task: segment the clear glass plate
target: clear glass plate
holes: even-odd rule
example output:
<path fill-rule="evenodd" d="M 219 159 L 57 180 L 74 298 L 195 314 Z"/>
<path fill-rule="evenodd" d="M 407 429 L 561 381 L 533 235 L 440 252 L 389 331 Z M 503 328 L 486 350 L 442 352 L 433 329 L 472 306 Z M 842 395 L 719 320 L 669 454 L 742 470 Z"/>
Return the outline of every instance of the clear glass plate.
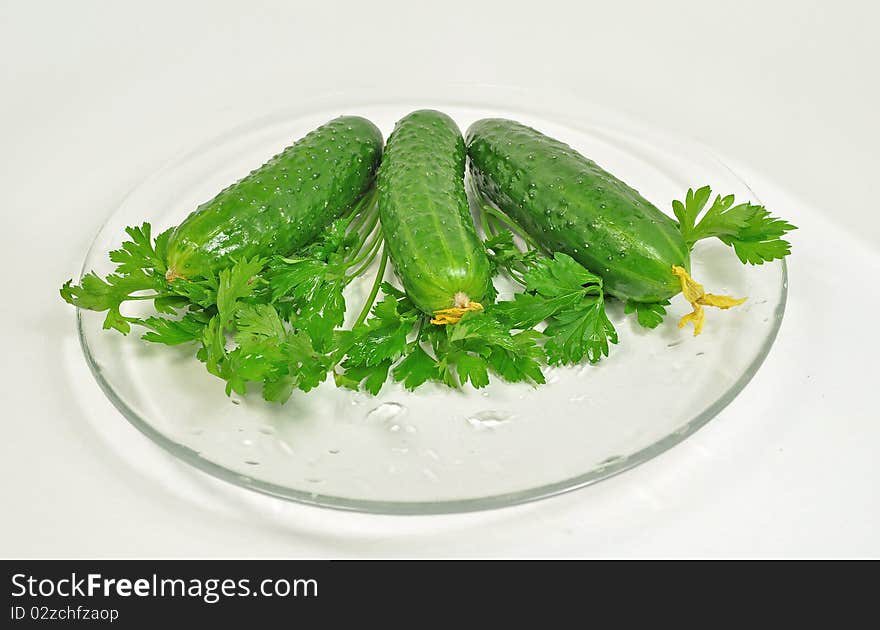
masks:
<path fill-rule="evenodd" d="M 728 248 L 714 241 L 699 243 L 693 255 L 693 275 L 712 292 L 749 297 L 743 306 L 724 312 L 708 308 L 706 328 L 700 338 L 676 327 L 677 319 L 689 310 L 681 295 L 675 298 L 666 321 L 656 331 L 643 330 L 615 304 L 608 307 L 621 341 L 598 366 L 547 369 L 547 384 L 536 388 L 493 381 L 487 389 L 454 391 L 430 384 L 413 393 L 389 383 L 377 397 L 336 388 L 331 380 L 309 394 L 297 393 L 284 407 L 263 402 L 258 393 L 227 399 L 221 381 L 209 375 L 193 355 L 195 349 L 159 347 L 101 329 L 103 314 L 79 310 L 78 322 L 83 351 L 95 377 L 111 401 L 135 427 L 178 458 L 222 480 L 285 499 L 341 509 L 385 513 L 440 513 L 494 508 L 542 498 L 588 485 L 640 464 L 680 442 L 718 414 L 750 380 L 766 356 L 780 326 L 786 299 L 786 269 L 783 262 L 745 268 Z M 388 135 L 396 120 L 414 108 L 431 107 L 446 111 L 464 128 L 484 116 L 512 117 L 568 143 L 629 183 L 664 211 L 690 187 L 709 184 L 717 191 L 756 201 L 746 184 L 699 145 L 567 97 L 539 95 L 491 86 L 468 86 L 461 89 L 402 94 L 364 92 L 324 98 L 240 127 L 175 160 L 135 189 L 101 229 L 86 258 L 83 271 L 110 272 L 107 252 L 120 244 L 125 226 L 151 221 L 155 233 L 179 222 L 190 210 L 300 136 L 335 116 L 346 112 L 369 117 Z M 350 310 L 357 311 L 371 278 L 349 287 Z"/>

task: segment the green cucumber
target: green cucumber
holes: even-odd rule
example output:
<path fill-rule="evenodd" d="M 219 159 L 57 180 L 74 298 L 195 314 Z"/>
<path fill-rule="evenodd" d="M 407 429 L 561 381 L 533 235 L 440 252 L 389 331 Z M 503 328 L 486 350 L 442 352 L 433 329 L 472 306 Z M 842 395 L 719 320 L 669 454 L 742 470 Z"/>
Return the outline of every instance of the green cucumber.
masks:
<path fill-rule="evenodd" d="M 407 294 L 419 309 L 431 316 L 444 309 L 467 308 L 470 303 L 477 303 L 489 294 L 491 275 L 488 257 L 473 225 L 464 185 L 466 150 L 460 130 L 451 118 L 437 111 L 422 110 L 411 113 L 398 122 L 388 140 L 377 180 L 379 213 L 387 250 Z"/>
<path fill-rule="evenodd" d="M 234 259 L 277 254 L 286 255 L 314 240 L 323 228 L 355 205 L 372 184 L 382 154 L 382 134 L 374 124 L 362 117 L 344 116 L 335 119 L 313 131 L 240 180 L 197 208 L 171 234 L 167 251 L 167 279 L 207 276 Z"/>
<path fill-rule="evenodd" d="M 675 221 L 663 213 L 632 188 L 568 146 L 520 123 L 504 119 L 483 119 L 472 124 L 467 133 L 470 172 L 479 191 L 549 251 L 566 253 L 602 278 L 606 293 L 636 302 L 655 302 L 667 299 L 681 291 L 681 281 L 673 272 L 673 265 L 690 270 L 689 249 Z"/>

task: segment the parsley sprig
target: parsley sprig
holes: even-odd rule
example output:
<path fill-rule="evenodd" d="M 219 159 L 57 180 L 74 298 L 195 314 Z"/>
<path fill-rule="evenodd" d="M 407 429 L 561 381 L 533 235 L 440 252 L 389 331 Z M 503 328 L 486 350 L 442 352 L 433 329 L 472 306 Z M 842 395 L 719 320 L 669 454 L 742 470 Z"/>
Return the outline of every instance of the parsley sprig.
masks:
<path fill-rule="evenodd" d="M 715 237 L 731 247 L 742 263 L 756 265 L 786 257 L 790 252 L 791 244 L 782 238 L 787 233 L 797 228 L 786 221 L 772 216 L 764 207 L 746 202 L 737 204 L 733 195 L 717 195 L 711 205 L 706 209 L 713 192 L 708 185 L 695 190 L 689 188 L 683 201 L 676 200 L 672 202 L 672 208 L 687 246 L 691 248 L 700 240 Z M 641 303 L 628 300 L 625 304 L 625 314 L 635 313 L 639 324 L 647 328 L 655 328 L 663 321 L 669 301 Z"/>
<path fill-rule="evenodd" d="M 530 260 L 521 276 L 525 291 L 515 295 L 513 300 L 496 304 L 495 309 L 511 329 L 529 330 L 543 321 L 547 324 L 542 333 L 548 362 L 553 365 L 577 364 L 584 359 L 594 364 L 609 354 L 609 344 L 617 344 L 617 334 L 605 311 L 605 301 L 601 278 L 590 272 L 565 253 L 557 252 L 552 258 L 542 257 Z"/>
<path fill-rule="evenodd" d="M 61 289 L 63 299 L 83 309 L 107 312 L 103 326 L 128 334 L 134 324 L 147 329 L 142 338 L 148 342 L 176 345 L 194 342 L 198 345 L 197 356 L 211 373 L 226 381 L 226 392 L 243 394 L 251 382 L 261 383 L 264 399 L 284 403 L 295 389 L 308 391 L 324 381 L 334 362 L 330 353 L 336 327 L 342 324 L 346 307 L 342 290 L 357 274 L 350 270 L 368 266 L 375 257 L 382 239 L 374 193 L 370 192 L 352 212 L 331 224 L 320 239 L 291 257 L 243 258 L 207 277 L 166 279 L 165 258 L 170 229 L 152 238 L 150 224 L 126 228 L 129 239 L 109 255 L 117 268 L 104 279 L 92 272 L 85 274 L 78 285 L 68 280 Z M 122 314 L 124 302 L 152 299 L 157 315 L 140 318 Z"/>
<path fill-rule="evenodd" d="M 409 389 L 414 389 L 430 381 L 456 388 L 468 383 L 477 389 L 488 385 L 490 371 L 506 381 L 544 383 L 541 367 L 545 354 L 537 343 L 540 333 L 530 330 L 513 333 L 494 306 L 487 307 L 485 311 L 468 313 L 456 325 L 442 326 L 431 324 L 428 318 L 417 309 L 405 293 L 388 283 L 381 283 L 383 298 L 372 308 L 372 316 L 364 322 L 338 334 L 338 343 L 344 356 L 334 376 L 338 385 L 356 389 L 361 387 L 376 395 L 389 376 Z"/>
<path fill-rule="evenodd" d="M 746 202 L 734 205 L 734 195 L 717 195 L 709 208 L 705 209 L 712 193 L 710 186 L 704 186 L 698 189 L 689 189 L 684 201 L 673 201 L 673 211 L 679 223 L 679 227 L 689 248 L 699 240 L 714 237 L 731 246 L 742 263 L 758 265 L 787 256 L 790 252 L 790 243 L 782 238 L 788 232 L 797 228 L 784 220 L 774 217 L 762 206 Z"/>
<path fill-rule="evenodd" d="M 670 304 L 670 300 L 664 300 L 657 302 L 646 303 L 627 300 L 624 307 L 625 314 L 630 314 L 635 313 L 639 324 L 643 327 L 653 329 L 657 327 L 663 320 L 666 313 L 666 309 Z"/>
<path fill-rule="evenodd" d="M 485 245 L 493 265 L 523 286 L 523 291 L 515 295 L 514 300 L 496 304 L 493 309 L 509 329 L 528 330 L 543 322 L 547 324 L 540 335 L 547 360 L 552 365 L 576 364 L 585 359 L 591 363 L 596 363 L 609 353 L 609 345 L 618 343 L 618 336 L 605 311 L 605 298 L 602 279 L 589 271 L 565 253 L 557 252 L 551 256 L 543 251 L 515 222 L 489 203 L 474 187 L 470 191 L 479 212 L 484 233 L 488 236 Z M 515 243 L 514 234 L 524 243 L 522 248 Z"/>

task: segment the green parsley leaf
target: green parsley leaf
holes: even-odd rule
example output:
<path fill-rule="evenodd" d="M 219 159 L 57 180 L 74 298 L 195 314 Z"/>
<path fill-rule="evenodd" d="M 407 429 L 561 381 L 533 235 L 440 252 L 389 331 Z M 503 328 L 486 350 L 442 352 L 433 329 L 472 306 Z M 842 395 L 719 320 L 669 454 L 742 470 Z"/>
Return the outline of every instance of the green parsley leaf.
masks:
<path fill-rule="evenodd" d="M 395 361 L 406 351 L 408 337 L 420 316 L 408 298 L 401 298 L 392 294 L 386 296 L 374 306 L 372 313 L 373 316 L 360 326 L 354 328 L 347 337 L 346 343 L 348 357 L 346 361 L 347 366 L 374 366 L 386 360 Z"/>
<path fill-rule="evenodd" d="M 627 314 L 636 313 L 638 322 L 641 326 L 651 329 L 656 328 L 663 320 L 666 313 L 666 307 L 670 304 L 669 300 L 665 300 L 658 302 L 648 303 L 636 302 L 632 300 L 627 300 L 623 311 Z"/>
<path fill-rule="evenodd" d="M 226 349 L 226 340 L 223 328 L 220 322 L 219 315 L 215 315 L 208 322 L 202 332 L 201 347 L 197 353 L 197 358 L 204 363 L 209 373 L 225 379 L 227 358 Z"/>
<path fill-rule="evenodd" d="M 548 298 L 555 298 L 574 292 L 580 292 L 584 295 L 602 295 L 602 281 L 600 277 L 592 273 L 566 254 L 559 252 L 551 259 L 542 259 L 531 266 L 524 276 L 528 290 Z"/>
<path fill-rule="evenodd" d="M 191 301 L 184 296 L 176 295 L 169 295 L 167 296 L 156 297 L 153 301 L 155 310 L 160 313 L 174 315 L 181 309 L 187 307 Z"/>
<path fill-rule="evenodd" d="M 512 301 L 499 302 L 493 306 L 493 311 L 502 317 L 508 324 L 511 329 L 527 330 L 544 321 L 562 308 L 569 307 L 577 303 L 580 299 L 580 291 L 574 291 L 550 300 L 543 296 L 526 292 L 516 293 Z"/>
<path fill-rule="evenodd" d="M 190 302 L 204 308 L 209 308 L 215 306 L 217 302 L 217 294 L 219 286 L 219 280 L 215 275 L 207 278 L 185 279 L 181 278 L 177 278 L 167 284 L 168 288 L 177 296 L 185 298 Z"/>
<path fill-rule="evenodd" d="M 328 372 L 332 366 L 330 357 L 315 350 L 308 335 L 302 332 L 296 332 L 287 336 L 283 345 L 286 359 L 291 374 L 296 377 L 296 387 L 305 393 L 316 387 L 325 380 Z"/>
<path fill-rule="evenodd" d="M 288 330 L 273 306 L 266 304 L 240 304 L 236 312 L 236 331 L 234 338 L 237 346 L 227 353 L 225 366 L 219 375 L 227 381 L 227 392 L 245 393 L 249 382 L 263 382 L 264 398 L 271 401 L 285 402 L 295 387 L 306 392 L 322 383 L 331 366 L 331 359 L 322 353 L 316 352 L 306 332 Z"/>
<path fill-rule="evenodd" d="M 344 270 L 340 265 L 332 265 L 320 260 L 308 259 L 278 259 L 271 264 L 267 275 L 272 301 L 282 306 L 289 304 L 287 312 L 296 327 L 306 330 L 317 346 L 321 348 L 327 346 L 331 339 L 333 331 L 343 323 L 346 308 L 343 292 L 345 287 Z"/>
<path fill-rule="evenodd" d="M 281 404 L 285 403 L 291 396 L 296 386 L 296 378 L 289 374 L 285 374 L 276 378 L 267 378 L 263 384 L 263 396 L 264 400 Z"/>
<path fill-rule="evenodd" d="M 172 230 L 168 229 L 156 237 L 155 246 L 151 237 L 151 224 L 144 222 L 141 227 L 126 226 L 125 230 L 131 240 L 122 243 L 120 249 L 111 251 L 109 255 L 111 261 L 117 263 L 116 274 L 125 274 L 144 269 L 153 269 L 162 274 L 166 271 L 165 255 L 167 250 L 167 246 Z"/>
<path fill-rule="evenodd" d="M 497 304 L 492 307 L 510 328 L 527 330 L 546 320 L 547 325 L 543 332 L 546 339 L 544 347 L 551 365 L 577 363 L 585 358 L 593 364 L 609 353 L 609 343 L 617 343 L 618 337 L 605 312 L 602 279 L 590 272 L 566 254 L 557 252 L 553 258 L 536 259 L 523 275 L 525 291 L 515 296 L 514 300 Z"/>
<path fill-rule="evenodd" d="M 413 390 L 428 381 L 438 379 L 439 373 L 437 362 L 418 344 L 414 344 L 412 349 L 400 363 L 393 369 L 393 378 L 399 382 L 403 382 L 404 387 L 409 390 Z"/>
<path fill-rule="evenodd" d="M 752 206 L 753 214 L 736 234 L 718 237 L 726 244 L 733 247 L 735 252 L 742 263 L 758 265 L 770 261 L 783 258 L 789 255 L 791 250 L 790 243 L 781 238 L 784 234 L 797 228 L 787 222 L 773 217 L 761 206 Z"/>
<path fill-rule="evenodd" d="M 282 340 L 286 337 L 287 331 L 283 322 L 274 307 L 268 304 L 241 304 L 235 314 L 236 332 L 234 336 L 235 341 L 240 345 L 255 344 L 269 339 Z"/>
<path fill-rule="evenodd" d="M 207 323 L 199 315 L 192 313 L 188 313 L 178 320 L 159 317 L 151 317 L 141 320 L 140 324 L 151 330 L 143 334 L 141 338 L 150 342 L 168 345 L 176 345 L 201 340 Z"/>
<path fill-rule="evenodd" d="M 108 311 L 103 328 L 108 329 L 113 328 L 124 334 L 130 332 L 130 322 L 138 320 L 121 316 L 120 305 L 138 292 L 151 290 L 160 291 L 164 288 L 164 279 L 141 269 L 137 269 L 125 275 L 109 274 L 105 280 L 93 273 L 89 273 L 83 276 L 79 285 L 73 285 L 70 279 L 64 284 L 60 292 L 63 299 L 69 303 L 81 308 L 96 311 Z"/>
<path fill-rule="evenodd" d="M 575 308 L 558 312 L 551 318 L 544 332 L 549 338 L 544 346 L 549 362 L 554 365 L 575 364 L 585 358 L 591 363 L 595 363 L 609 354 L 609 342 L 617 343 L 617 335 L 604 310 L 604 300 L 600 297 L 586 297 Z"/>
<path fill-rule="evenodd" d="M 245 258 L 236 262 L 230 267 L 220 271 L 216 300 L 217 307 L 221 322 L 226 328 L 231 328 L 238 305 L 238 301 L 253 294 L 256 277 L 264 267 L 265 263 L 264 259 L 254 257 L 249 260 Z"/>
<path fill-rule="evenodd" d="M 461 384 L 469 381 L 475 387 L 480 388 L 488 384 L 487 370 L 491 369 L 503 379 L 510 382 L 544 382 L 540 367 L 545 358 L 544 352 L 538 344 L 541 334 L 534 331 L 512 334 L 510 324 L 495 309 L 498 304 L 488 307 L 485 312 L 467 313 L 458 324 L 441 328 L 433 327 L 433 347 L 440 371 L 439 380 L 455 387 L 456 373 Z"/>
<path fill-rule="evenodd" d="M 536 330 L 529 329 L 513 335 L 516 345 L 516 350 L 509 350 L 501 348 L 493 348 L 488 357 L 488 363 L 493 371 L 506 381 L 511 382 L 532 382 L 536 384 L 543 384 L 545 379 L 540 365 L 546 360 L 545 352 L 538 343 L 544 336 Z"/>
<path fill-rule="evenodd" d="M 339 386 L 356 390 L 362 388 L 373 395 L 377 395 L 387 379 L 389 371 L 393 361 L 388 360 L 384 360 L 373 366 L 354 366 L 350 365 L 347 367 L 343 363 L 344 373 L 334 372 L 335 383 Z"/>
<path fill-rule="evenodd" d="M 351 247 L 357 243 L 358 239 L 356 233 L 347 230 L 354 215 L 334 220 L 324 231 L 319 239 L 305 248 L 301 253 L 301 257 L 331 263 L 337 263 L 347 255 Z"/>
<path fill-rule="evenodd" d="M 760 264 L 787 256 L 790 252 L 790 244 L 781 237 L 796 227 L 784 220 L 774 217 L 762 206 L 749 203 L 734 204 L 734 195 L 717 196 L 709 208 L 705 209 L 712 192 L 707 185 L 696 190 L 689 189 L 683 202 L 673 201 L 673 211 L 679 223 L 680 230 L 688 246 L 692 247 L 698 240 L 715 237 L 733 248 L 739 259 L 745 264 Z"/>
<path fill-rule="evenodd" d="M 127 227 L 125 231 L 131 239 L 122 243 L 119 249 L 110 252 L 110 259 L 117 264 L 115 271 L 103 279 L 93 272 L 84 275 L 78 286 L 69 281 L 61 288 L 61 295 L 64 300 L 81 308 L 97 311 L 107 311 L 104 328 L 113 328 L 124 334 L 128 334 L 132 323 L 151 328 L 157 325 L 160 329 L 146 335 L 147 340 L 163 342 L 184 334 L 180 328 L 183 324 L 165 324 L 154 318 L 141 319 L 123 316 L 120 311 L 121 304 L 126 301 L 152 298 L 157 312 L 172 315 L 188 307 L 209 308 L 216 302 L 216 279 L 201 279 L 194 281 L 178 279 L 170 283 L 165 280 L 165 261 L 171 230 L 166 230 L 152 240 L 150 223 L 145 223 L 138 227 Z M 176 326 L 178 330 L 173 334 L 169 331 Z"/>
<path fill-rule="evenodd" d="M 487 253 L 495 269 L 503 269 L 514 273 L 529 268 L 542 255 L 536 250 L 521 251 L 516 245 L 511 231 L 503 230 L 484 241 Z"/>
<path fill-rule="evenodd" d="M 704 186 L 696 190 L 689 189 L 686 194 L 686 198 L 684 202 L 676 200 L 672 201 L 673 212 L 678 220 L 680 229 L 688 245 L 691 246 L 699 239 L 692 239 L 691 237 L 699 215 L 703 210 L 707 202 L 711 195 L 711 188 L 708 186 Z"/>
<path fill-rule="evenodd" d="M 472 386 L 479 389 L 489 384 L 488 363 L 486 359 L 478 354 L 463 352 L 456 355 L 456 366 L 459 379 L 462 385 L 469 381 Z"/>

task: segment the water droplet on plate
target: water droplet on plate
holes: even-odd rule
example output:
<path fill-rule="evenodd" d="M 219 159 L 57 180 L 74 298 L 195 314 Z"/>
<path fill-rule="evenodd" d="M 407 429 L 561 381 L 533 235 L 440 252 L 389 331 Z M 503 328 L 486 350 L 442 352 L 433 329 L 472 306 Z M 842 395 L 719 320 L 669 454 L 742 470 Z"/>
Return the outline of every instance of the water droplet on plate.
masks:
<path fill-rule="evenodd" d="M 406 411 L 406 407 L 399 403 L 393 402 L 386 402 L 372 409 L 366 414 L 365 419 L 371 422 L 387 422 L 399 416 Z"/>
<path fill-rule="evenodd" d="M 545 368 L 544 373 L 545 380 L 545 384 L 552 384 L 558 382 L 560 377 L 558 370 L 553 368 Z"/>
<path fill-rule="evenodd" d="M 485 410 L 468 417 L 466 420 L 474 429 L 481 430 L 490 430 L 495 429 L 508 423 L 512 419 L 512 415 L 508 412 L 497 410 Z"/>

